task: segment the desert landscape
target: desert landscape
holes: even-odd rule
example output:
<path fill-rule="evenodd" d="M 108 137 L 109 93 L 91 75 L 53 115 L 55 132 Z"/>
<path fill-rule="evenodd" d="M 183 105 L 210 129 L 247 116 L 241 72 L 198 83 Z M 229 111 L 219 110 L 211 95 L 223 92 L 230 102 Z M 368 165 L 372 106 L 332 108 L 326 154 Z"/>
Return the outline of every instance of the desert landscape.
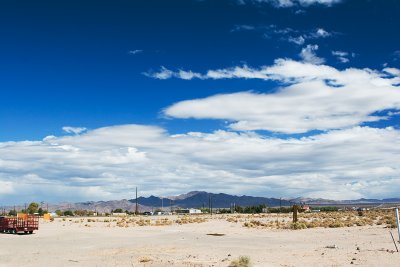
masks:
<path fill-rule="evenodd" d="M 400 261 L 400 253 L 397 252 L 389 232 L 392 231 L 397 241 L 397 233 L 394 227 L 394 215 L 392 210 L 367 211 L 361 216 L 356 212 L 351 211 L 345 212 L 301 213 L 297 223 L 293 224 L 291 214 L 238 214 L 192 215 L 104 217 L 72 217 L 56 218 L 52 221 L 40 221 L 40 228 L 32 235 L 20 235 L 2 234 L 0 240 L 0 266 L 199 266 L 348 266 L 352 265 L 365 266 L 396 266 Z"/>
<path fill-rule="evenodd" d="M 113 0 L 95 1 L 47 0 L 0 1 L 0 267 L 171 267 L 179 267 L 400 266 L 400 45 L 400 0 Z"/>

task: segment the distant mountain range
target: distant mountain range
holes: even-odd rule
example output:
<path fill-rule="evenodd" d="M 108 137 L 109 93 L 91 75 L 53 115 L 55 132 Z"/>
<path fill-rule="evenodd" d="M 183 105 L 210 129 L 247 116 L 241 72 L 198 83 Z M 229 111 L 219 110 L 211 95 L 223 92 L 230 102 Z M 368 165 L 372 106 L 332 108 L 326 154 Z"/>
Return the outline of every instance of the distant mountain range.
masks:
<path fill-rule="evenodd" d="M 343 205 L 362 204 L 381 204 L 396 203 L 400 203 L 400 198 L 375 199 L 367 199 L 363 198 L 354 200 L 333 200 L 318 198 L 306 198 L 298 197 L 300 198 L 296 198 L 290 199 L 291 202 L 298 203 L 314 204 L 314 205 L 318 204 L 325 205 Z"/>
<path fill-rule="evenodd" d="M 147 197 L 139 197 L 137 202 L 142 205 L 150 207 L 166 207 L 175 206 L 185 208 L 193 208 L 208 207 L 209 199 L 211 196 L 212 206 L 214 208 L 229 208 L 233 204 L 240 206 L 246 206 L 259 205 L 264 204 L 268 206 L 286 206 L 291 205 L 291 201 L 282 199 L 282 200 L 275 198 L 256 197 L 248 196 L 238 196 L 221 193 L 216 194 L 214 193 L 209 193 L 201 191 L 194 191 L 182 195 L 170 197 L 162 198 L 153 196 Z M 136 200 L 132 199 L 130 200 L 133 204 Z"/>
<path fill-rule="evenodd" d="M 171 196 L 163 198 L 154 196 L 138 198 L 138 204 L 140 212 L 149 211 L 163 207 L 168 209 L 172 206 L 182 208 L 195 208 L 208 207 L 209 199 L 211 197 L 213 208 L 228 208 L 233 204 L 240 206 L 249 206 L 265 204 L 270 207 L 286 206 L 290 206 L 296 203 L 304 203 L 310 205 L 355 205 L 370 204 L 375 205 L 395 203 L 400 203 L 400 198 L 374 199 L 340 200 L 339 201 L 319 198 L 303 198 L 301 197 L 289 199 L 283 199 L 260 197 L 231 195 L 222 193 L 210 193 L 202 191 L 193 191 L 186 194 L 175 196 Z M 109 212 L 118 208 L 130 211 L 135 211 L 136 203 L 135 199 L 125 200 L 97 201 L 91 201 L 75 203 L 69 203 L 49 204 L 48 206 L 50 211 L 54 211 L 58 209 L 63 210 L 95 210 L 99 212 Z M 17 211 L 23 209 L 23 206 L 16 206 Z M 11 209 L 14 207 L 6 207 L 6 209 Z"/>

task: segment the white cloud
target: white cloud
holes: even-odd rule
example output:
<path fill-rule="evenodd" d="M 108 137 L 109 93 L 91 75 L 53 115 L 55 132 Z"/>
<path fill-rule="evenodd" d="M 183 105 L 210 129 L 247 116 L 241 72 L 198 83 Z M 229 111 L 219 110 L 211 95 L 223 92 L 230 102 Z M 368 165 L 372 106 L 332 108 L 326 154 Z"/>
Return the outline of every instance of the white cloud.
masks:
<path fill-rule="evenodd" d="M 321 28 L 318 28 L 316 32 L 315 31 L 315 36 L 318 37 L 325 38 L 331 36 L 331 33 L 328 32 Z"/>
<path fill-rule="evenodd" d="M 179 79 L 190 80 L 194 78 L 203 79 L 202 75 L 198 74 L 199 73 L 195 73 L 191 71 L 178 70 L 180 71 L 176 74 L 176 77 L 181 78 Z"/>
<path fill-rule="evenodd" d="M 150 126 L 132 125 L 122 125 L 91 130 L 82 135 L 53 137 L 46 138 L 41 141 L 7 142 L 0 143 L 0 200 L 10 204 L 36 200 L 67 201 L 132 198 L 137 185 L 141 194 L 169 195 L 195 190 L 269 196 L 310 196 L 340 198 L 377 197 L 398 196 L 398 189 L 400 185 L 400 173 L 398 155 L 400 151 L 400 132 L 392 128 L 378 129 L 359 127 L 333 131 L 311 137 L 285 139 L 266 137 L 250 132 L 242 133 L 219 131 L 212 133 L 191 132 L 182 134 L 170 135 L 162 128 Z"/>
<path fill-rule="evenodd" d="M 242 4 L 247 3 L 268 3 L 273 5 L 277 7 L 286 8 L 295 6 L 299 6 L 307 7 L 313 5 L 319 5 L 328 6 L 328 7 L 341 2 L 341 0 L 240 0 L 241 5 Z"/>
<path fill-rule="evenodd" d="M 76 135 L 86 131 L 88 129 L 84 127 L 77 127 L 65 126 L 61 129 L 67 133 L 71 133 L 76 134 Z"/>
<path fill-rule="evenodd" d="M 305 41 L 304 37 L 302 36 L 298 36 L 300 37 L 288 37 L 288 41 L 294 43 L 298 45 L 303 45 Z"/>
<path fill-rule="evenodd" d="M 337 33 L 332 33 L 327 31 L 322 28 L 318 28 L 310 30 L 304 31 L 297 30 L 289 27 L 281 28 L 276 25 L 272 24 L 265 26 L 241 25 L 235 25 L 231 32 L 246 31 L 255 31 L 259 32 L 259 31 L 263 32 L 263 36 L 268 39 L 273 38 L 277 39 L 281 41 L 285 41 L 297 44 L 298 45 L 303 45 L 306 41 L 310 40 L 314 40 L 318 39 L 332 37 Z"/>
<path fill-rule="evenodd" d="M 143 73 L 145 76 L 161 80 L 169 79 L 173 77 L 185 80 L 190 80 L 195 78 L 199 79 L 203 79 L 203 77 L 201 74 L 190 71 L 179 70 L 178 72 L 174 72 L 162 66 L 160 71 L 158 72 L 147 72 Z"/>
<path fill-rule="evenodd" d="M 400 109 L 400 99 L 399 90 L 400 76 L 396 68 L 386 68 L 381 72 L 377 70 L 349 68 L 342 71 L 326 65 L 318 65 L 285 59 L 278 59 L 273 66 L 266 66 L 256 69 L 246 66 L 215 70 L 210 70 L 205 74 L 195 73 L 203 79 L 231 79 L 235 78 L 273 80 L 287 84 L 274 93 L 241 92 L 237 93 L 216 95 L 201 99 L 196 99 L 178 102 L 165 109 L 164 113 L 168 116 L 176 118 L 213 119 L 229 120 L 229 127 L 236 130 L 267 130 L 275 132 L 292 133 L 301 133 L 316 129 L 323 130 L 351 127 L 362 123 L 383 120 L 388 117 L 373 113 L 390 109 Z"/>
<path fill-rule="evenodd" d="M 148 72 L 142 73 L 146 76 L 157 79 L 163 80 L 168 79 L 176 75 L 175 73 L 167 69 L 163 66 L 162 65 L 160 72 Z"/>
<path fill-rule="evenodd" d="M 342 63 L 347 63 L 351 60 L 349 60 L 349 56 L 353 57 L 354 59 L 355 55 L 354 53 L 349 54 L 348 52 L 342 51 L 332 51 L 332 55 L 337 57 L 338 60 Z"/>
<path fill-rule="evenodd" d="M 302 49 L 299 55 L 302 59 L 305 62 L 315 64 L 321 64 L 325 62 L 325 60 L 324 59 L 317 56 L 315 52 L 319 49 L 318 45 L 307 45 L 306 47 Z"/>
<path fill-rule="evenodd" d="M 138 54 L 143 53 L 143 50 L 130 50 L 128 53 L 128 54 L 133 55 L 134 55 Z"/>
<path fill-rule="evenodd" d="M 301 45 L 305 43 L 305 41 L 310 40 L 314 40 L 322 38 L 327 38 L 333 36 L 333 33 L 331 33 L 321 28 L 319 28 L 309 32 L 305 32 L 300 35 L 296 37 L 289 36 L 287 40 L 290 42 L 292 42 L 298 45 Z"/>
<path fill-rule="evenodd" d="M 250 25 L 235 25 L 233 29 L 232 28 L 231 32 L 242 31 L 252 31 L 258 29 L 254 26 Z"/>

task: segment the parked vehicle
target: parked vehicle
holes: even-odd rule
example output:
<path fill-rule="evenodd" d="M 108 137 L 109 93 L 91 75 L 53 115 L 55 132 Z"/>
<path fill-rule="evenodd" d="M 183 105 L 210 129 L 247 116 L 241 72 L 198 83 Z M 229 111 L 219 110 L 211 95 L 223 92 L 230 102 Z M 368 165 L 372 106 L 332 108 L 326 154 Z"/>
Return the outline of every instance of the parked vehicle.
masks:
<path fill-rule="evenodd" d="M 39 216 L 35 215 L 27 215 L 23 217 L 0 217 L 0 232 L 3 233 L 10 233 L 15 234 L 19 233 L 32 234 L 34 230 L 38 230 L 39 226 Z"/>

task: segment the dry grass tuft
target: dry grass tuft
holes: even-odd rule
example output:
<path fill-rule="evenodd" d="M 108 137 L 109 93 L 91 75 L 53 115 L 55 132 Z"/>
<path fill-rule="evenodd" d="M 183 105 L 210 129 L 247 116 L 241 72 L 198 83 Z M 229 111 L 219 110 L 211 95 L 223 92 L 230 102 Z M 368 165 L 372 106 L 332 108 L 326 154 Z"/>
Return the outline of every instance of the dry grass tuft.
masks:
<path fill-rule="evenodd" d="M 226 218 L 226 221 L 233 223 L 242 223 L 243 227 L 251 228 L 282 229 L 295 229 L 318 228 L 316 227 L 325 228 L 354 227 L 355 226 L 373 226 L 378 225 L 389 228 L 396 228 L 395 217 L 393 210 L 375 210 L 363 211 L 362 217 L 355 211 L 322 212 L 316 213 L 303 213 L 299 214 L 299 220 L 296 224 L 292 223 L 292 214 L 272 214 L 246 215 L 240 219 L 238 215 L 233 215 Z"/>
<path fill-rule="evenodd" d="M 248 256 L 240 256 L 237 260 L 233 260 L 229 265 L 229 267 L 251 267 L 252 265 Z"/>
<path fill-rule="evenodd" d="M 144 263 L 152 261 L 152 259 L 151 258 L 146 256 L 143 256 L 139 258 L 139 262 L 142 263 Z"/>

